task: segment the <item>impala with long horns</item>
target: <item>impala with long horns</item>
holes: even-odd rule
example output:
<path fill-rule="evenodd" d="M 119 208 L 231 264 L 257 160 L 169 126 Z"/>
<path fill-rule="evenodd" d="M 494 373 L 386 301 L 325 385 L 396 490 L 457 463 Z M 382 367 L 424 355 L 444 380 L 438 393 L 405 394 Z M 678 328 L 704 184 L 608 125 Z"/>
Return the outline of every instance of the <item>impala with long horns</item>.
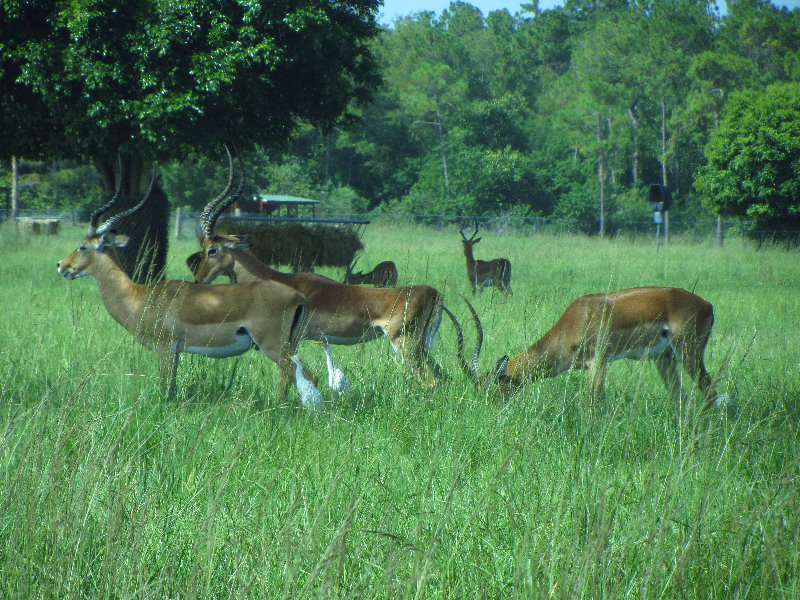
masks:
<path fill-rule="evenodd" d="M 499 258 L 488 261 L 475 260 L 473 254 L 473 247 L 482 240 L 481 236 L 476 238 L 478 231 L 477 219 L 474 219 L 474 230 L 470 238 L 465 237 L 463 224 L 459 231 L 462 238 L 463 249 L 466 260 L 467 272 L 473 295 L 478 291 L 482 291 L 484 287 L 494 287 L 507 296 L 514 295 L 510 285 L 511 271 L 511 262 L 505 258 Z"/>
<path fill-rule="evenodd" d="M 714 318 L 712 304 L 685 289 L 661 287 L 640 287 L 609 293 L 582 296 L 570 304 L 552 328 L 524 352 L 512 357 L 504 356 L 489 373 L 480 377 L 478 363 L 483 336 L 481 323 L 473 307 L 466 299 L 478 332 L 478 340 L 468 373 L 475 381 L 490 386 L 496 384 L 503 395 L 508 396 L 526 383 L 544 377 L 552 377 L 571 369 L 588 369 L 592 400 L 602 392 L 608 363 L 621 358 L 654 359 L 660 375 L 677 405 L 680 398 L 680 365 L 686 370 L 697 385 L 705 400 L 703 410 L 712 405 L 721 406 L 728 401 L 727 395 L 718 395 L 713 381 L 704 364 L 704 351 L 710 336 Z M 459 337 L 459 355 L 463 363 L 463 344 Z"/>
<path fill-rule="evenodd" d="M 207 205 L 201 215 L 201 250 L 187 258 L 187 264 L 198 283 L 209 283 L 223 274 L 238 282 L 277 281 L 300 291 L 308 301 L 310 316 L 305 338 L 340 345 L 363 343 L 385 334 L 395 351 L 411 366 L 417 379 L 426 383 L 435 381 L 439 374 L 439 367 L 430 355 L 444 310 L 441 294 L 433 287 L 421 285 L 385 289 L 346 285 L 314 273 L 283 273 L 273 269 L 258 260 L 248 249 L 245 236 L 215 234 L 215 223 L 224 210 L 234 202 L 243 186 L 245 176 L 241 158 L 239 158 L 241 174 L 238 191 L 223 202 L 226 191 Z M 232 172 L 226 190 L 232 188 Z"/>
<path fill-rule="evenodd" d="M 294 354 L 306 328 L 309 314 L 305 298 L 294 289 L 274 281 L 265 281 L 241 285 L 223 285 L 210 287 L 184 281 L 168 280 L 146 285 L 134 283 L 120 265 L 115 248 L 125 246 L 128 236 L 117 234 L 113 229 L 123 219 L 133 214 L 146 203 L 152 191 L 156 175 L 155 167 L 148 191 L 136 206 L 110 218 L 98 227 L 98 218 L 112 207 L 119 197 L 119 189 L 110 202 L 92 213 L 87 234 L 74 252 L 58 263 L 58 272 L 69 280 L 88 275 L 95 277 L 104 305 L 110 315 L 142 344 L 158 353 L 162 384 L 170 397 L 174 394 L 179 353 L 191 353 L 216 358 L 236 356 L 255 346 L 279 366 L 278 395 L 283 399 L 289 384 L 294 378 L 290 357 Z M 306 406 L 311 401 L 301 398 Z"/>
<path fill-rule="evenodd" d="M 387 288 L 396 286 L 398 279 L 398 273 L 396 265 L 393 261 L 384 261 L 378 264 L 370 271 L 365 273 L 364 271 L 352 272 L 358 259 L 356 258 L 351 264 L 346 267 L 346 271 L 343 283 L 351 285 L 370 284 L 376 287 Z"/>

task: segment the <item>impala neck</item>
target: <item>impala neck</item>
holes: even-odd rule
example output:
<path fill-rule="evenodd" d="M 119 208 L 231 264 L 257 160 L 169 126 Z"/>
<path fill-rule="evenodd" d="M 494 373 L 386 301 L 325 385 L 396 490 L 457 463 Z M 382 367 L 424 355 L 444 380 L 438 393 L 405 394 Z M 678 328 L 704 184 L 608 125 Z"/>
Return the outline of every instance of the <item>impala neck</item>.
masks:
<path fill-rule="evenodd" d="M 282 281 L 283 274 L 271 268 L 263 263 L 249 250 L 235 250 L 229 250 L 234 260 L 234 265 L 233 270 L 237 282 L 242 283 L 252 282 L 267 279 Z"/>
<path fill-rule="evenodd" d="M 466 260 L 467 268 L 470 270 L 474 269 L 475 261 L 473 256 L 473 252 L 472 245 L 464 242 L 464 253 Z"/>
<path fill-rule="evenodd" d="M 96 279 L 102 300 L 109 314 L 119 323 L 133 334 L 141 319 L 147 286 L 135 283 L 131 279 L 122 268 L 115 253 L 99 253 L 94 256 L 93 264 L 88 272 Z"/>
<path fill-rule="evenodd" d="M 507 368 L 507 377 L 522 383 L 523 380 L 532 381 L 544 377 L 553 377 L 561 372 L 558 348 L 558 343 L 552 340 L 549 330 L 546 334 L 525 351 L 511 358 Z"/>

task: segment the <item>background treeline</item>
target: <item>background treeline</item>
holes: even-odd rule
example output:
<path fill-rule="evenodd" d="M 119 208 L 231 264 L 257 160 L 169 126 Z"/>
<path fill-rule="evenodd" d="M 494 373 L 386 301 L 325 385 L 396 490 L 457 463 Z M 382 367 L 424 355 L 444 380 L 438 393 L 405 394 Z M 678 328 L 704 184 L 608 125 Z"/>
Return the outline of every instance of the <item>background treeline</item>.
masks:
<path fill-rule="evenodd" d="M 293 194 L 324 200 L 327 212 L 394 212 L 465 215 L 500 214 L 576 219 L 588 233 L 612 233 L 618 223 L 649 219 L 645 188 L 652 183 L 666 184 L 673 193 L 673 218 L 696 219 L 717 215 L 745 217 L 771 227 L 800 230 L 800 141 L 800 11 L 778 8 L 762 0 L 729 0 L 723 17 L 712 2 L 701 0 L 567 0 L 562 8 L 540 11 L 536 2 L 522 5 L 514 15 L 505 10 L 484 14 L 466 2 L 453 2 L 443 13 L 423 12 L 400 18 L 383 32 L 374 49 L 384 83 L 351 130 L 303 128 L 283 150 L 248 154 L 249 191 Z M 39 184 L 23 190 L 23 208 L 82 207 L 94 204 L 101 182 L 89 165 L 22 163 L 23 184 Z M 165 188 L 172 205 L 200 208 L 226 180 L 225 165 L 200 158 L 163 168 Z"/>

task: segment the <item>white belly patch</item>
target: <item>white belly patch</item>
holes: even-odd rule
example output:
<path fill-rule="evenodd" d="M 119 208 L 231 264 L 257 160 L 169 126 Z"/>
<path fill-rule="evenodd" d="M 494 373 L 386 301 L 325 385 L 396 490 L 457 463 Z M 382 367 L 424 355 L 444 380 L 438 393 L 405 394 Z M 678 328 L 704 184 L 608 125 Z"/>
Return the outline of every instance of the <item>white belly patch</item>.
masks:
<path fill-rule="evenodd" d="M 212 358 L 223 358 L 240 355 L 255 345 L 249 333 L 243 327 L 234 335 L 235 341 L 227 346 L 184 346 L 181 352 L 196 354 Z"/>
<path fill-rule="evenodd" d="M 635 347 L 624 350 L 609 358 L 608 362 L 624 358 L 628 358 L 640 360 L 647 358 L 654 358 L 661 354 L 670 343 L 670 338 L 668 330 L 664 329 L 655 344 L 643 347 Z"/>

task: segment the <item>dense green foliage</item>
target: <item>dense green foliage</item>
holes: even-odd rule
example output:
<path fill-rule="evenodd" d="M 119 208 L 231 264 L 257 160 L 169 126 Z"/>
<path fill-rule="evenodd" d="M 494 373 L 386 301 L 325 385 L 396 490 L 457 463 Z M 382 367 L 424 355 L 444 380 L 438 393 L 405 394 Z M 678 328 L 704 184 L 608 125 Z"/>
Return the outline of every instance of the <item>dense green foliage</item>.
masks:
<path fill-rule="evenodd" d="M 707 164 L 700 171 L 697 184 L 715 211 L 724 215 L 749 217 L 759 230 L 777 230 L 790 232 L 800 230 L 800 121 L 800 83 L 773 84 L 762 93 L 752 90 L 733 94 L 719 127 L 706 147 Z"/>
<path fill-rule="evenodd" d="M 127 155 L 177 159 L 191 152 L 218 153 L 221 142 L 227 140 L 248 148 L 257 142 L 267 147 L 286 140 L 300 120 L 324 128 L 340 121 L 352 99 L 366 100 L 377 81 L 368 42 L 379 32 L 374 18 L 375 0 L 343 4 L 318 0 L 295 2 L 232 2 L 212 3 L 189 0 L 149 0 L 125 1 L 93 0 L 89 1 L 24 3 L 4 1 L 0 27 L 2 50 L 0 54 L 2 155 L 84 157 Z"/>
<path fill-rule="evenodd" d="M 745 130 L 731 125 L 737 107 L 800 80 L 800 11 L 776 7 L 765 0 L 735 0 L 722 17 L 711 0 L 652 0 L 648 2 L 569 0 L 562 7 L 541 11 L 534 3 L 485 15 L 468 3 L 455 1 L 443 13 L 422 12 L 401 17 L 373 38 L 372 3 L 304 3 L 282 22 L 260 21 L 265 7 L 230 3 L 187 12 L 192 3 L 125 3 L 125 11 L 145 11 L 140 32 L 126 19 L 117 35 L 134 42 L 152 29 L 152 43 L 123 57 L 120 83 L 136 92 L 130 103 L 120 104 L 120 86 L 112 86 L 90 105 L 92 94 L 77 97 L 75 110 L 101 115 L 110 127 L 100 137 L 122 133 L 182 160 L 164 165 L 165 187 L 173 205 L 200 208 L 225 180 L 225 165 L 219 153 L 210 152 L 227 131 L 257 144 L 247 156 L 250 191 L 288 193 L 330 201 L 331 212 L 395 211 L 419 213 L 527 215 L 575 219 L 585 232 L 614 232 L 620 223 L 650 220 L 645 191 L 650 183 L 667 184 L 673 195 L 672 223 L 729 214 L 747 217 L 755 227 L 776 227 L 775 219 L 755 219 L 757 213 L 784 217 L 797 200 L 779 194 L 800 182 L 800 167 L 790 159 L 776 174 L 756 204 L 740 196 L 735 211 L 728 196 L 732 186 L 750 180 L 759 159 L 771 162 L 769 140 L 753 143 Z M 100 28 L 73 68 L 80 83 L 70 94 L 89 93 L 82 81 L 103 83 L 117 75 L 102 60 L 120 59 L 104 46 L 110 37 Z M 730 173 L 717 155 L 723 144 L 753 158 L 747 172 Z M 38 81 L 51 99 L 58 82 L 47 79 L 53 57 L 31 68 L 20 81 Z M 797 113 L 783 109 L 772 113 L 770 128 L 797 129 Z M 374 67 L 384 82 L 368 103 L 346 105 L 348 96 L 364 100 L 375 78 Z M 733 176 L 722 197 L 704 180 Z M 21 113 L 6 96 L 2 118 L 10 122 Z M 4 82 L 13 75 L 14 61 L 6 57 L 2 61 Z M 352 46 L 335 32 L 353 24 Z M 302 47 L 307 71 L 297 67 L 295 43 Z M 295 35 L 285 24 L 299 19 L 308 26 Z M 352 118 L 335 124 L 334 117 L 345 109 Z M 716 146 L 705 147 L 721 126 Z M 67 23 L 73 30 L 91 18 Z M 26 133 L 28 125 L 7 131 Z M 69 122 L 77 128 L 87 119 Z M 184 161 L 187 150 L 198 151 Z"/>
<path fill-rule="evenodd" d="M 613 231 L 617 222 L 648 219 L 645 187 L 651 183 L 667 184 L 675 201 L 672 218 L 690 220 L 713 215 L 718 208 L 706 189 L 699 195 L 694 186 L 695 171 L 707 163 L 703 150 L 734 90 L 751 90 L 759 94 L 773 82 L 799 81 L 800 10 L 779 9 L 763 0 L 732 1 L 727 15 L 721 18 L 710 1 L 672 0 L 599 2 L 574 0 L 552 10 L 538 11 L 532 4 L 513 15 L 501 10 L 485 15 L 468 3 L 454 2 L 440 15 L 425 11 L 399 19 L 385 32 L 376 48 L 385 84 L 373 105 L 364 109 L 358 130 L 323 135 L 310 128 L 287 149 L 292 161 L 301 159 L 318 181 L 352 186 L 373 208 L 413 212 L 463 214 L 506 213 L 579 219 L 587 233 L 599 231 L 601 199 L 606 231 Z M 800 180 L 800 166 L 781 172 L 782 181 Z M 780 113 L 796 124 L 796 116 Z"/>
<path fill-rule="evenodd" d="M 442 323 L 434 354 L 452 378 L 438 390 L 425 390 L 404 374 L 384 339 L 353 347 L 335 347 L 335 358 L 350 378 L 353 395 L 340 400 L 324 388 L 326 412 L 317 416 L 275 400 L 276 368 L 255 350 L 237 359 L 182 358 L 175 402 L 159 396 L 155 354 L 139 346 L 108 316 L 92 278 L 64 281 L 53 264 L 73 249 L 85 230 L 75 227 L 52 237 L 0 236 L 4 251 L 0 279 L 5 307 L 0 332 L 0 596 L 6 598 L 420 598 L 800 598 L 800 417 L 799 336 L 792 335 L 800 309 L 800 262 L 797 253 L 731 242 L 725 248 L 682 242 L 655 249 L 652 244 L 574 236 L 507 237 L 484 231 L 480 248 L 488 256 L 508 255 L 514 266 L 512 301 L 485 291 L 475 302 L 487 333 L 481 368 L 488 369 L 501 354 L 522 350 L 553 323 L 570 300 L 584 293 L 646 284 L 677 285 L 694 290 L 715 304 L 715 324 L 707 354 L 708 368 L 738 405 L 738 411 L 700 419 L 692 394 L 676 413 L 652 364 L 625 360 L 610 366 L 605 399 L 590 410 L 583 394 L 584 372 L 535 383 L 506 405 L 477 395 L 456 366 L 453 326 Z M 387 258 L 396 261 L 402 282 L 427 282 L 438 287 L 465 326 L 467 313 L 457 294 L 470 291 L 457 229 L 377 228 L 367 228 L 365 267 Z M 183 260 L 197 245 L 191 240 L 172 245 L 172 275 L 188 276 Z M 301 346 L 304 360 L 321 375 L 325 369 L 323 349 L 310 343 Z M 322 271 L 338 279 L 343 269 Z"/>
<path fill-rule="evenodd" d="M 224 141 L 244 150 L 258 144 L 271 148 L 286 141 L 301 121 L 325 130 L 347 122 L 350 104 L 366 101 L 379 81 L 369 43 L 379 32 L 374 13 L 378 0 L 361 0 L 345 4 L 326 0 L 210 3 L 198 0 L 87 0 L 24 2 L 2 0 L 0 14 L 0 157 L 71 158 L 93 161 L 103 179 L 106 196 L 119 188 L 121 209 L 136 203 L 149 185 L 150 161 L 168 162 L 192 154 L 219 156 Z M 121 259 L 130 273 L 138 256 L 149 257 L 143 271 L 161 272 L 166 258 L 168 201 L 159 183 L 150 203 L 137 216 L 139 223 L 131 232 L 134 242 L 121 252 Z"/>

